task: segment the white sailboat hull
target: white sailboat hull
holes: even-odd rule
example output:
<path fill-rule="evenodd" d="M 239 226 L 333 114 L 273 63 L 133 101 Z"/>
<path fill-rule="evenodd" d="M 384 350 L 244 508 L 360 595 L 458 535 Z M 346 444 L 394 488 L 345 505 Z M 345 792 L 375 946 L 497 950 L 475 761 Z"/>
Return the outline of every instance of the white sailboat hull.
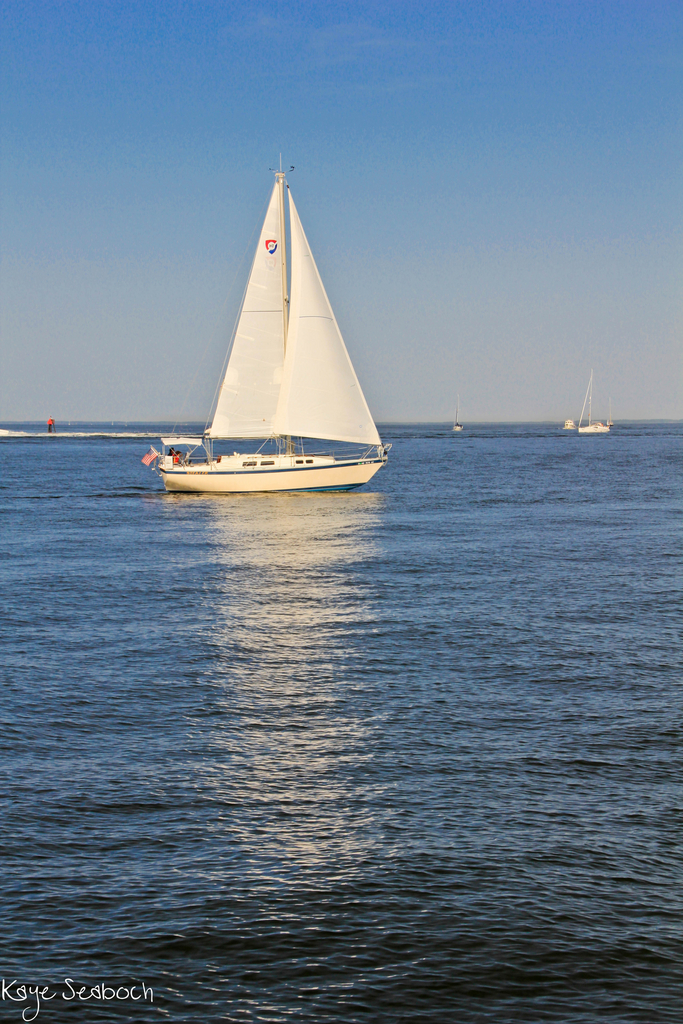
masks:
<path fill-rule="evenodd" d="M 589 425 L 578 428 L 578 433 L 583 434 L 596 434 L 609 432 L 610 426 L 597 422 Z"/>
<path fill-rule="evenodd" d="M 159 471 L 167 491 L 180 492 L 225 493 L 246 493 L 250 492 L 348 490 L 354 489 L 368 482 L 381 467 L 387 459 L 377 459 L 349 462 L 326 460 L 326 464 L 291 466 L 292 458 L 286 458 L 290 465 L 277 465 L 265 468 L 260 466 L 261 458 L 254 467 L 232 466 L 233 460 L 206 463 L 189 466 L 175 466 L 170 469 L 160 467 Z M 240 456 L 240 462 L 248 461 L 248 457 Z"/>

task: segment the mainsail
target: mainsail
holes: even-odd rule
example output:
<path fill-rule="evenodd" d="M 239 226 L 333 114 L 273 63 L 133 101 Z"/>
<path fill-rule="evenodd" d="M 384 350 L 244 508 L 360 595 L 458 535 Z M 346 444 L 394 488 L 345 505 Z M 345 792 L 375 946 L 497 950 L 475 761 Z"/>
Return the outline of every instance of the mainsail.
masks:
<path fill-rule="evenodd" d="M 284 354 L 283 275 L 284 241 L 281 236 L 280 188 L 276 183 L 271 197 L 252 266 L 241 312 L 225 376 L 221 386 L 213 422 L 209 431 L 210 437 L 267 437 L 273 433 L 273 421 L 279 397 Z"/>
<path fill-rule="evenodd" d="M 209 435 L 214 438 L 281 437 L 306 437 L 378 445 L 382 443 L 355 373 L 290 194 L 291 270 L 291 301 L 285 339 L 286 303 L 286 273 L 283 231 L 283 176 L 277 178 L 251 271 L 237 330 Z"/>

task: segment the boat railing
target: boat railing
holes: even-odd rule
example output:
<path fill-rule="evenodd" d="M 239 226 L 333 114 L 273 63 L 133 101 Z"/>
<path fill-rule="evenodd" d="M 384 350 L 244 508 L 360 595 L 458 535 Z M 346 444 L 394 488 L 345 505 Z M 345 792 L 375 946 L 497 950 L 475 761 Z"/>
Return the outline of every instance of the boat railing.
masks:
<path fill-rule="evenodd" d="M 322 448 L 315 450 L 303 449 L 297 450 L 294 454 L 299 456 L 331 458 L 335 461 L 352 461 L 373 460 L 383 456 L 379 454 L 388 451 L 392 445 L 365 445 L 346 448 Z"/>
<path fill-rule="evenodd" d="M 264 450 L 265 446 L 249 451 L 247 445 L 242 445 L 242 451 L 231 450 L 226 452 L 214 451 L 211 447 L 200 444 L 194 448 L 182 450 L 165 447 L 164 456 L 173 458 L 175 465 L 188 466 L 205 464 L 237 456 L 255 456 L 259 458 L 288 454 L 294 457 L 320 458 L 331 459 L 336 462 L 374 461 L 378 459 L 384 459 L 392 444 L 380 445 L 347 446 L 343 448 L 323 446 L 312 451 L 305 447 L 300 441 L 294 445 L 294 451 L 286 454 L 280 446 L 280 451 Z"/>

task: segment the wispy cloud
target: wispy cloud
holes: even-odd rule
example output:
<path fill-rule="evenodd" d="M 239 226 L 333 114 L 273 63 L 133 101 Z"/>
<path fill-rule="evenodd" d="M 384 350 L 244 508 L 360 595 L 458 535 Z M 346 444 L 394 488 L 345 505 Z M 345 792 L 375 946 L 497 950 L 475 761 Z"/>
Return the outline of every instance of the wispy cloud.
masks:
<path fill-rule="evenodd" d="M 259 15 L 225 27 L 223 34 L 225 40 L 238 48 L 247 43 L 252 46 L 260 37 L 271 66 L 274 56 L 278 74 L 319 72 L 357 65 L 364 70 L 376 63 L 383 68 L 391 67 L 394 62 L 406 71 L 444 46 L 444 42 L 437 39 L 419 39 L 380 28 L 362 21 L 330 24 L 319 26 L 294 18 Z"/>

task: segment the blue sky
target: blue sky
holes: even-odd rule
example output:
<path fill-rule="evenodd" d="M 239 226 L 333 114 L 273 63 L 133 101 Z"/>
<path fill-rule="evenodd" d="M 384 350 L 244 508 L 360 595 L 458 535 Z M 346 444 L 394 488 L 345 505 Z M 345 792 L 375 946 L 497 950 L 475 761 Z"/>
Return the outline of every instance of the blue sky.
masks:
<path fill-rule="evenodd" d="M 472 420 L 557 420 L 579 413 L 591 367 L 595 370 L 594 410 L 602 415 L 611 396 L 615 418 L 681 417 L 682 126 L 683 8 L 679 3 L 526 2 L 378 3 L 6 2 L 2 13 L 2 346 L 0 352 L 0 420 L 204 418 L 212 399 L 274 165 L 282 151 L 293 194 L 371 408 L 379 420 L 445 420 L 453 415 L 456 391 L 461 395 L 461 418 Z"/>

